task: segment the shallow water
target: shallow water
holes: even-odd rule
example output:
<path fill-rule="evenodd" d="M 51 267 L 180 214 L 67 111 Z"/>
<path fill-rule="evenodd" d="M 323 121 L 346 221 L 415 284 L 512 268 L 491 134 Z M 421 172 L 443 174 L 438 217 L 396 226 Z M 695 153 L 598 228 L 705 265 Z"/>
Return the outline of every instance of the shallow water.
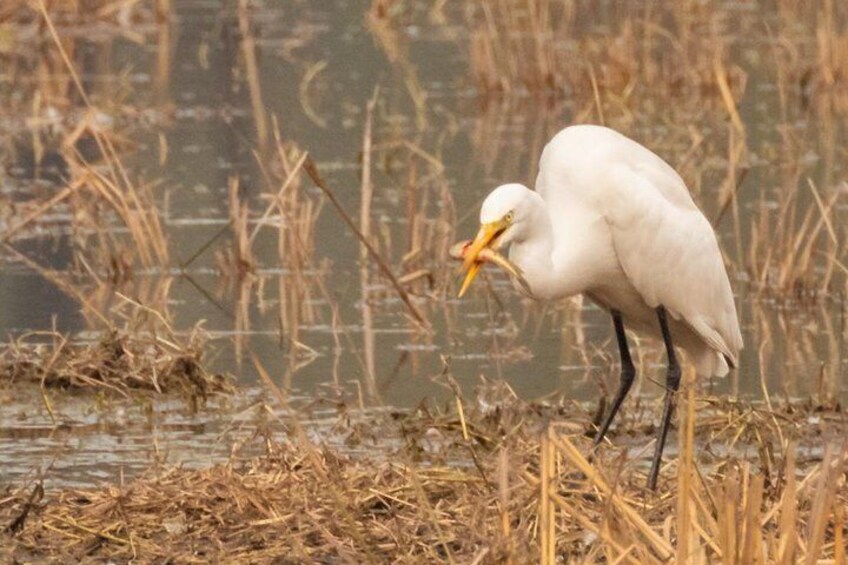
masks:
<path fill-rule="evenodd" d="M 176 329 L 187 330 L 201 320 L 214 337 L 215 369 L 232 373 L 255 396 L 258 383 L 250 355 L 254 353 L 284 388 L 304 398 L 329 388 L 368 407 L 413 407 L 425 398 L 448 399 L 452 393 L 435 379 L 447 361 L 454 377 L 469 393 L 481 377 L 506 380 L 523 399 L 562 392 L 579 401 L 593 401 L 616 384 L 615 352 L 608 315 L 586 302 L 545 307 L 520 298 L 499 274 L 477 284 L 467 299 L 453 300 L 457 282 L 441 251 L 421 247 L 473 235 L 479 202 L 491 186 L 508 181 L 531 183 L 543 141 L 572 121 L 599 121 L 584 91 L 484 96 L 469 73 L 468 29 L 461 8 L 449 7 L 445 24 L 434 23 L 422 7 L 402 6 L 387 35 L 366 26 L 367 2 L 266 2 L 251 13 L 260 87 L 248 80 L 237 13 L 215 1 L 184 1 L 166 26 L 144 17 L 133 29 L 67 28 L 78 70 L 104 124 L 129 140 L 124 160 L 134 176 L 156 182 L 171 251 L 171 265 L 138 272 L 124 293 L 169 313 Z M 710 16 L 695 15 L 694 30 L 718 29 L 728 51 L 726 66 L 738 65 L 748 76 L 738 110 L 747 128 L 749 173 L 739 191 L 738 209 L 724 216 L 718 230 L 732 269 L 746 344 L 738 373 L 707 385 L 713 393 L 758 398 L 766 391 L 781 398 L 844 396 L 848 390 L 844 303 L 838 294 L 799 301 L 755 288 L 743 265 L 754 242 L 748 230 L 765 214 L 775 214 L 787 174 L 786 151 L 798 153 L 799 201 L 811 206 L 808 177 L 825 196 L 846 190 L 846 122 L 835 101 L 804 109 L 795 98 L 785 101 L 775 68 L 780 55 L 765 29 L 785 30 L 802 57 L 813 58 L 815 18 L 788 27 L 774 5 L 724 3 Z M 249 400 L 234 401 L 238 406 L 191 413 L 177 403 L 157 403 L 154 417 L 123 408 L 120 417 L 93 409 L 95 401 L 51 393 L 54 406 L 73 426 L 56 430 L 37 393 L 4 400 L 0 425 L 1 479 L 30 477 L 56 459 L 47 475 L 59 484 L 82 485 L 114 478 L 121 467 L 136 471 L 149 463 L 156 443 L 176 461 L 199 466 L 227 457 L 233 438 L 254 433 L 255 425 L 237 416 Z M 374 116 L 372 231 L 382 252 L 400 275 L 424 268 L 435 282 L 410 287 L 433 328 L 423 333 L 368 259 L 363 273 L 359 244 L 329 206 L 323 206 L 314 227 L 314 250 L 305 271 L 307 293 L 297 308 L 298 355 L 291 356 L 292 323 L 281 332 L 281 306 L 300 277 L 280 262 L 276 229 L 263 228 L 254 244 L 258 273 L 245 282 L 219 275 L 214 254 L 229 247 L 227 182 L 235 174 L 256 219 L 278 186 L 266 182 L 280 162 L 259 150 L 251 95 L 278 121 L 280 136 L 309 151 L 347 212 L 358 220 L 364 108 L 379 85 L 379 99 Z M 716 94 L 705 95 L 702 103 L 688 91 L 655 99 L 651 86 L 637 83 L 631 110 L 619 111 L 607 100 L 606 121 L 653 148 L 680 169 L 710 219 L 720 214 L 719 188 L 728 173 L 733 144 L 727 112 Z M 52 328 L 84 339 L 98 328 L 80 309 L 78 299 L 7 250 L 0 252 L 0 333 L 11 336 Z M 14 202 L 44 194 L 67 172 L 40 122 L 9 114 L 0 124 L 7 151 L 0 195 Z M 16 249 L 44 267 L 64 272 L 74 265 L 73 217 L 62 205 L 14 243 Z M 622 22 L 636 17 L 621 3 L 607 3 L 603 9 L 580 9 L 578 37 L 562 38 L 561 48 L 579 60 L 607 37 L 621 37 Z M 643 378 L 634 393 L 655 396 L 662 373 L 658 349 L 650 344 L 640 348 Z M 79 99 L 71 94 L 69 109 L 54 91 L 39 112 L 69 130 L 81 118 Z M 21 72 L 0 75 L 1 96 L 11 101 L 34 80 L 38 60 L 25 57 Z M 120 303 L 108 287 L 77 276 L 73 280 L 87 299 L 106 313 Z M 38 168 L 34 163 L 33 131 L 45 137 L 47 150 Z M 320 195 L 305 178 L 301 189 L 317 203 Z M 675 31 L 673 13 L 657 18 Z M 841 200 L 834 214 L 844 219 L 848 210 Z M 412 101 L 422 92 L 426 98 L 422 110 Z M 404 264 L 403 257 L 415 248 L 421 253 Z M 20 31 L 21 51 L 29 39 Z"/>

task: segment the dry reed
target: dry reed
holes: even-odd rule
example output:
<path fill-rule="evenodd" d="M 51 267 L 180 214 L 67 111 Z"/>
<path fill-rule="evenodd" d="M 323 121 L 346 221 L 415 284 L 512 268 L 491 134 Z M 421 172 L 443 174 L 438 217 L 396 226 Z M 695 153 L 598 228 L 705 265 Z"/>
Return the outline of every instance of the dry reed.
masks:
<path fill-rule="evenodd" d="M 56 149 L 67 168 L 68 185 L 54 195 L 22 207 L 32 209 L 23 218 L 9 226 L 0 236 L 4 243 L 10 242 L 59 204 L 71 206 L 72 228 L 77 241 L 75 261 L 82 271 L 88 271 L 97 281 L 104 277 L 118 283 L 130 278 L 136 266 L 148 269 L 167 265 L 169 258 L 168 241 L 152 184 L 132 181 L 122 162 L 119 150 L 123 144 L 123 138 L 100 119 L 102 115 L 85 90 L 72 62 L 74 44 L 62 41 L 53 20 L 54 14 L 40 1 L 39 11 L 66 74 L 61 72 L 63 79 L 55 79 L 57 86 L 51 82 L 60 69 L 54 68 L 46 73 L 48 79 L 38 91 L 36 102 L 43 96 L 52 104 L 68 104 L 67 92 L 75 89 L 84 106 L 84 112 L 72 128 L 59 128 L 61 138 Z M 37 163 L 44 151 L 40 132 L 37 128 L 33 137 L 33 150 Z M 96 147 L 95 163 L 81 151 L 80 146 L 87 140 Z M 129 238 L 119 235 L 116 229 L 103 229 L 110 224 L 125 227 Z M 125 8 L 136 2 L 123 2 Z"/>
<path fill-rule="evenodd" d="M 52 0 L 48 7 L 53 17 L 65 25 L 79 24 L 93 21 L 118 23 L 125 25 L 140 13 L 143 18 L 144 10 L 137 10 L 150 2 L 150 0 Z M 37 18 L 38 11 L 29 0 L 6 0 L 0 8 L 0 22 L 12 22 L 18 24 L 29 22 Z"/>
<path fill-rule="evenodd" d="M 846 485 L 845 415 L 832 398 L 800 405 L 754 406 L 695 397 L 691 386 L 682 391 L 679 460 L 669 459 L 657 496 L 645 492 L 639 463 L 608 448 L 589 464 L 583 423 L 567 403 L 553 407 L 505 402 L 483 412 L 483 402 L 464 404 L 457 388 L 455 414 L 397 414 L 402 449 L 387 458 L 351 459 L 307 443 L 301 430 L 256 460 L 193 471 L 174 469 L 121 486 L 50 493 L 44 501 L 38 488 L 0 493 L 0 560 L 63 559 L 285 560 L 516 562 L 527 559 L 644 563 L 844 561 Z M 748 132 L 738 104 L 747 91 L 747 76 L 728 54 L 733 45 L 716 25 L 701 33 L 710 8 L 672 10 L 667 21 L 655 12 L 628 13 L 611 37 L 579 31 L 593 5 L 550 0 L 500 0 L 468 6 L 471 65 L 480 90 L 573 93 L 574 118 L 636 129 L 668 107 L 667 122 L 680 122 L 653 141 L 681 156 L 679 164 L 698 194 L 708 175 L 696 165 L 708 150 L 728 156 L 714 217 L 739 220 L 737 201 L 750 155 Z M 741 251 L 730 261 L 751 275 L 755 287 L 806 296 L 827 291 L 848 271 L 836 165 L 814 180 L 799 156 L 810 146 L 787 126 L 810 116 L 821 124 L 838 123 L 846 114 L 847 48 L 843 6 L 827 0 L 814 27 L 816 42 L 804 46 L 789 33 L 800 18 L 796 2 L 778 3 L 787 30 L 777 30 L 775 74 L 784 127 L 780 141 L 761 151 L 769 162 L 781 161 L 780 180 L 759 193 L 754 223 L 734 226 Z M 416 139 L 371 142 L 371 103 L 366 135 L 360 232 L 344 210 L 337 208 L 363 242 L 363 288 L 368 280 L 366 259 L 373 258 L 416 318 L 416 297 L 447 288 L 446 254 L 456 220 L 447 179 L 437 151 L 427 152 Z M 63 143 L 72 178 L 67 188 L 28 207 L 29 213 L 2 236 L 5 242 L 25 231 L 47 210 L 67 201 L 72 207 L 81 248 L 94 248 L 99 255 L 78 258 L 80 268 L 101 277 L 104 264 L 115 282 L 130 278 L 136 259 L 146 268 L 168 264 L 168 248 L 152 186 L 128 181 L 115 148 L 121 138 L 97 124 L 94 108 Z M 127 393 L 131 390 L 184 390 L 195 396 L 225 389 L 225 382 L 203 370 L 195 340 L 114 332 L 93 346 L 72 346 L 57 334 L 38 347 L 17 339 L 3 351 L 2 380 Z M 247 274 L 259 269 L 251 247 L 263 226 L 277 227 L 279 263 L 279 319 L 294 352 L 304 349 L 298 327 L 314 318 L 313 293 L 333 304 L 319 277 L 313 278 L 315 223 L 321 205 L 300 187 L 306 154 L 277 136 L 268 207 L 251 231 L 249 210 L 231 181 L 229 210 L 234 243 L 225 272 Z M 407 165 L 395 182 L 406 189 L 402 202 L 406 233 L 400 238 L 371 224 L 371 162 L 387 162 L 392 155 Z M 397 65 L 420 117 L 426 98 L 408 58 L 406 40 L 392 28 L 400 2 L 375 0 L 367 20 L 388 59 Z M 520 177 L 522 153 L 503 151 L 504 122 L 518 103 L 487 101 L 490 115 L 474 135 L 479 160 Z M 239 3 L 239 21 L 258 140 L 269 140 L 246 1 Z M 564 110 L 559 105 L 537 104 L 529 152 L 534 160 Z M 83 137 L 100 142 L 105 168 L 88 163 L 75 150 Z M 636 419 L 620 429 L 615 443 L 651 432 L 652 422 Z M 244 330 L 253 286 L 240 286 L 237 327 Z M 128 229 L 128 239 L 95 229 L 114 216 Z M 822 147 L 837 147 L 840 133 L 836 125 L 817 134 Z M 335 205 L 335 199 L 313 166 L 306 169 Z M 565 415 L 581 423 L 549 426 L 547 420 Z M 812 459 L 796 446 L 822 448 L 823 456 Z M 303 82 L 302 101 L 312 77 L 323 68 L 319 62 Z M 711 134 L 705 125 L 727 121 L 727 128 Z M 697 120 L 674 107 L 698 107 Z M 53 93 L 68 89 L 68 80 L 52 85 Z M 839 152 L 822 158 L 838 165 Z M 768 321 L 756 320 L 767 338 Z"/>
<path fill-rule="evenodd" d="M 550 426 L 546 422 L 566 406 L 524 405 L 511 396 L 501 398 L 497 410 L 480 411 L 473 402 L 465 405 L 464 414 L 421 411 L 368 425 L 370 432 L 384 437 L 397 433 L 405 446 L 389 457 L 353 459 L 311 444 L 298 426 L 292 426 L 287 441 L 268 444 L 268 455 L 243 463 L 231 463 L 200 471 L 172 469 L 143 477 L 127 485 L 48 493 L 43 501 L 31 501 L 32 488 L 10 491 L 0 499 L 0 523 L 6 527 L 3 558 L 126 559 L 154 560 L 168 558 L 190 563 L 214 560 L 394 561 L 399 562 L 444 561 L 487 563 L 565 559 L 591 563 L 815 562 L 845 555 L 838 543 L 844 538 L 848 449 L 838 437 L 844 433 L 844 414 L 834 413 L 823 435 L 832 438 L 820 459 L 800 458 L 792 444 L 774 445 L 770 463 L 755 446 L 777 442 L 777 427 L 804 443 L 822 441 L 798 425 L 810 415 L 799 405 L 771 420 L 764 407 L 715 403 L 713 399 L 696 397 L 688 384 L 681 394 L 680 459 L 669 458 L 657 494 L 645 490 L 643 467 L 617 451 L 606 448 L 589 464 L 583 425 L 574 421 Z M 711 453 L 720 438 L 747 437 L 751 455 L 716 457 Z M 446 461 L 467 461 L 468 465 L 447 465 Z"/>
<path fill-rule="evenodd" d="M 256 268 L 256 261 L 253 254 L 249 223 L 250 208 L 244 201 L 241 194 L 239 179 L 233 175 L 228 182 L 229 225 L 232 236 L 232 244 L 230 248 L 217 253 L 216 260 L 219 270 L 223 275 L 232 276 L 239 281 L 254 273 Z"/>
<path fill-rule="evenodd" d="M 202 361 L 203 345 L 206 339 L 204 332 L 197 327 L 191 334 L 181 339 L 174 336 L 161 336 L 114 330 L 103 335 L 98 342 L 89 344 L 73 343 L 64 335 L 42 333 L 24 335 L 4 345 L 0 351 L 0 384 L 5 387 L 35 384 L 43 387 L 76 390 L 87 390 L 126 397 L 141 391 L 160 393 L 179 393 L 194 398 L 206 398 L 208 394 L 233 392 L 231 385 L 225 376 L 208 372 Z"/>
<path fill-rule="evenodd" d="M 845 4 L 828 0 L 804 11 L 794 2 L 779 2 L 773 14 L 736 13 L 712 6 L 619 4 L 608 12 L 596 4 L 546 0 L 500 0 L 471 4 L 451 14 L 464 16 L 472 31 L 468 40 L 468 65 L 484 104 L 479 128 L 472 137 L 479 157 L 495 178 L 533 181 L 535 163 L 544 142 L 566 123 L 594 122 L 613 126 L 658 151 L 681 172 L 699 203 L 732 236 L 727 259 L 739 278 L 748 278 L 752 289 L 787 298 L 817 298 L 848 290 L 848 252 L 844 206 L 844 159 L 840 151 L 848 105 L 844 86 L 848 71 L 848 12 Z M 777 98 L 766 103 L 777 112 L 765 129 L 752 105 L 763 99 L 759 89 L 775 88 Z M 758 76 L 748 77 L 745 59 L 757 59 Z M 750 41 L 753 30 L 759 30 L 771 41 Z M 525 133 L 517 144 L 515 118 Z"/>
<path fill-rule="evenodd" d="M 386 261 L 375 247 L 362 233 L 348 214 L 344 209 L 321 177 L 315 164 L 311 159 L 307 158 L 303 168 L 314 183 L 324 194 L 334 207 L 342 219 L 362 244 L 383 275 L 388 279 L 398 296 L 402 300 L 413 319 L 424 327 L 429 324 L 413 302 L 407 292 L 402 286 Z"/>

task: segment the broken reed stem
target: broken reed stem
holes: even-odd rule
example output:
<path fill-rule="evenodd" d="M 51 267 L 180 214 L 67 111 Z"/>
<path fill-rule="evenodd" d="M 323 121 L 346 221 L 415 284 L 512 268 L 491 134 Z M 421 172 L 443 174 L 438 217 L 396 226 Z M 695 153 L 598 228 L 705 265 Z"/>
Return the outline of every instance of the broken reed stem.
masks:
<path fill-rule="evenodd" d="M 805 563 L 809 565 L 815 564 L 823 542 L 828 523 L 828 518 L 833 511 L 838 478 L 841 474 L 843 465 L 848 454 L 848 442 L 844 442 L 838 449 L 833 443 L 828 443 L 825 447 L 825 452 L 820 467 L 819 480 L 814 499 L 811 514 L 811 520 L 808 525 L 807 534 L 807 555 Z"/>
<path fill-rule="evenodd" d="M 44 0 L 38 0 L 38 7 L 50 32 L 51 36 L 59 51 L 64 63 L 68 69 L 72 79 L 80 96 L 85 104 L 90 109 L 94 108 L 90 102 L 79 78 L 66 52 L 61 44 L 61 41 L 55 28 L 46 7 Z"/>
<path fill-rule="evenodd" d="M 376 87 L 372 96 L 366 105 L 365 123 L 363 133 L 363 142 L 361 188 L 360 221 L 360 228 L 364 238 L 371 240 L 371 208 L 373 197 L 373 185 L 371 177 L 372 136 L 373 122 L 373 113 L 379 94 L 379 87 Z M 360 260 L 364 263 L 368 253 L 366 248 L 361 247 Z"/>
<path fill-rule="evenodd" d="M 240 182 L 238 176 L 232 175 L 228 180 L 229 224 L 232 230 L 234 241 L 232 262 L 229 267 L 236 269 L 236 273 L 240 279 L 246 275 L 254 271 L 256 263 L 252 251 L 252 241 L 248 235 L 249 207 L 240 197 Z"/>
<path fill-rule="evenodd" d="M 370 270 L 367 263 L 368 257 L 368 251 L 364 246 L 360 246 L 359 271 L 360 269 L 360 288 L 362 299 L 362 329 L 363 353 L 366 369 L 366 382 L 369 393 L 372 397 L 378 394 L 376 382 L 376 344 L 372 306 L 370 295 Z M 371 209 L 373 197 L 373 186 L 371 175 L 373 112 L 379 95 L 379 87 L 376 87 L 371 99 L 366 103 L 362 145 L 362 165 L 360 199 L 360 228 L 365 239 L 370 241 L 372 237 L 371 230 Z"/>
<path fill-rule="evenodd" d="M 266 208 L 262 215 L 256 223 L 249 237 L 249 242 L 252 244 L 255 240 L 261 228 L 265 226 L 268 219 L 275 209 L 278 211 L 282 223 L 284 212 L 282 204 L 284 195 L 293 182 L 297 179 L 301 168 L 308 157 L 308 153 L 304 152 L 287 176 L 276 196 Z"/>
<path fill-rule="evenodd" d="M 288 411 L 290 408 L 288 397 L 273 380 L 254 352 L 250 351 L 250 356 L 254 366 L 262 380 L 277 400 L 281 409 Z M 295 417 L 295 422 L 297 422 Z"/>
<path fill-rule="evenodd" d="M 514 546 L 512 538 L 510 525 L 511 521 L 509 509 L 510 490 L 509 479 L 509 474 L 510 462 L 508 452 L 506 446 L 501 446 L 498 453 L 498 493 L 501 517 L 501 526 L 506 552 L 506 562 L 508 565 L 514 563 Z"/>
<path fill-rule="evenodd" d="M 171 28 L 170 24 L 171 12 L 171 0 L 156 0 L 157 44 L 156 78 L 155 85 L 158 100 L 161 104 L 167 102 L 168 89 L 171 73 L 171 57 L 172 53 L 171 42 Z M 160 153 L 160 165 L 164 163 L 163 153 Z M 163 135 L 160 140 L 164 139 Z"/>
<path fill-rule="evenodd" d="M 262 96 L 259 67 L 257 62 L 255 42 L 250 24 L 249 7 L 249 0 L 239 0 L 238 7 L 238 20 L 243 54 L 246 70 L 247 79 L 258 144 L 262 149 L 266 146 L 268 139 L 268 123 Z"/>
<path fill-rule="evenodd" d="M 318 188 L 324 193 L 343 220 L 366 248 L 371 257 L 391 283 L 398 295 L 404 303 L 415 320 L 427 329 L 429 324 L 411 300 L 408 294 L 401 285 L 391 269 L 378 252 L 358 228 L 321 177 L 314 162 L 311 158 L 307 158 L 304 169 Z"/>
<path fill-rule="evenodd" d="M 697 540 L 694 536 L 695 530 L 691 522 L 694 514 L 691 505 L 693 495 L 692 491 L 694 474 L 693 446 L 694 442 L 694 385 L 695 379 L 694 368 L 688 367 L 684 379 L 684 390 L 686 394 L 684 409 L 679 411 L 680 415 L 679 437 L 680 447 L 678 466 L 678 485 L 677 494 L 678 498 L 677 549 L 677 561 L 682 564 L 690 562 L 690 553 L 694 550 Z"/>
<path fill-rule="evenodd" d="M 728 81 L 728 73 L 720 57 L 716 57 L 714 64 L 714 73 L 717 85 L 718 85 L 721 97 L 732 123 L 743 140 L 746 132 L 744 124 L 741 118 Z"/>
<path fill-rule="evenodd" d="M 540 445 L 540 499 L 539 520 L 541 565 L 555 565 L 556 561 L 555 556 L 556 539 L 555 534 L 553 507 L 551 503 L 551 483 L 554 473 L 553 461 L 554 451 L 551 439 L 552 432 L 549 425 L 542 434 Z"/>
<path fill-rule="evenodd" d="M 613 507 L 620 511 L 644 537 L 660 558 L 667 559 L 675 554 L 670 543 L 651 528 L 642 516 L 610 486 L 604 478 L 573 443 L 567 437 L 552 433 L 550 438 L 560 453 L 566 456 L 605 496 L 609 497 Z"/>
<path fill-rule="evenodd" d="M 843 532 L 845 525 L 845 506 L 840 504 L 838 500 L 834 502 L 834 518 L 833 522 L 834 540 L 834 563 L 840 565 L 846 565 L 846 545 Z"/>
<path fill-rule="evenodd" d="M 780 506 L 779 539 L 777 553 L 777 565 L 789 565 L 795 562 L 796 524 L 796 473 L 795 460 L 796 448 L 794 442 L 787 445 L 784 467 L 785 482 Z"/>

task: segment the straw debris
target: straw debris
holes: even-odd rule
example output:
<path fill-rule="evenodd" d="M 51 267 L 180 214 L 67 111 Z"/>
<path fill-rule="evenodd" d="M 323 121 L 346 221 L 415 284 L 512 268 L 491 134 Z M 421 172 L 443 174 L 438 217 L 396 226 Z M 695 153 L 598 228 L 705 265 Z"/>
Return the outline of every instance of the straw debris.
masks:
<path fill-rule="evenodd" d="M 45 334 L 23 336 L 10 342 L 0 350 L 0 386 L 33 383 L 48 388 L 90 390 L 127 397 L 136 392 L 177 393 L 203 398 L 212 393 L 228 393 L 234 390 L 225 376 L 208 372 L 203 363 L 202 356 L 205 334 L 197 328 L 181 343 L 155 336 L 112 329 L 95 343 L 72 343 L 59 334 L 47 334 L 50 343 L 34 343 L 33 338 L 44 338 Z"/>
<path fill-rule="evenodd" d="M 38 502 L 32 486 L 0 496 L 0 525 L 15 524 L 16 530 L 6 530 L 1 559 L 171 560 L 182 563 L 287 560 L 315 562 L 530 562 L 560 558 L 589 563 L 813 562 L 843 554 L 837 540 L 844 540 L 848 446 L 832 441 L 818 460 L 803 459 L 791 443 L 781 449 L 775 427 L 791 437 L 807 431 L 800 425 L 812 412 L 799 405 L 771 420 L 760 406 L 717 405 L 713 399 L 695 397 L 690 388 L 680 401 L 680 461 L 669 458 L 656 494 L 645 490 L 643 466 L 616 448 L 602 448 L 589 463 L 588 417 L 570 413 L 567 405 L 526 405 L 512 397 L 484 410 L 472 403 L 465 404 L 462 418 L 454 411 L 439 414 L 424 408 L 415 413 L 393 414 L 367 427 L 381 436 L 395 435 L 403 446 L 387 457 L 353 458 L 311 443 L 294 420 L 284 441 L 268 443 L 266 455 L 244 462 L 232 462 L 203 470 L 172 469 L 146 475 L 127 485 L 56 492 Z M 756 436 L 773 454 L 771 463 L 756 458 L 767 449 L 736 449 L 735 455 L 714 457 L 715 441 Z M 834 426 L 815 431 L 826 437 L 839 437 L 841 413 L 819 414 Z M 351 428 L 351 442 L 368 441 Z M 616 443 L 627 443 L 621 429 Z"/>

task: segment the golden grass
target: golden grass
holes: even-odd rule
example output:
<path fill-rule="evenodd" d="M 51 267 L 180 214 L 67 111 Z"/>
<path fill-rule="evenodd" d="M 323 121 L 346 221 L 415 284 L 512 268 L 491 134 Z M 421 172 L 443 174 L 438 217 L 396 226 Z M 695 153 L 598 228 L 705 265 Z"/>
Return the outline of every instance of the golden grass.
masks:
<path fill-rule="evenodd" d="M 507 403 L 489 414 L 464 401 L 456 387 L 456 413 L 400 415 L 401 431 L 382 421 L 374 433 L 396 434 L 404 448 L 354 460 L 309 444 L 296 422 L 286 443 L 270 443 L 267 456 L 196 471 L 176 469 L 145 476 L 127 485 L 49 493 L 44 500 L 38 487 L 0 493 L 0 560 L 228 560 L 521 562 L 527 560 L 553 562 L 558 556 L 589 563 L 844 562 L 846 485 L 845 415 L 831 395 L 820 394 L 816 405 L 750 406 L 696 397 L 690 384 L 680 394 L 679 458 L 669 455 L 658 494 L 647 493 L 638 459 L 606 447 L 590 463 L 584 423 L 546 423 L 569 415 L 570 405 L 551 407 Z M 750 94 L 747 75 L 732 56 L 733 45 L 719 25 L 703 27 L 715 13 L 710 6 L 673 9 L 667 14 L 628 11 L 608 34 L 584 30 L 593 5 L 543 0 L 496 0 L 467 6 L 469 64 L 479 91 L 554 93 L 551 100 L 534 99 L 528 159 L 502 140 L 510 114 L 524 112 L 515 98 L 487 99 L 472 140 L 487 174 L 522 179 L 568 108 L 574 121 L 597 121 L 645 132 L 658 115 L 667 131 L 642 141 L 670 154 L 717 220 L 732 221 L 737 251 L 727 246 L 731 266 L 750 275 L 755 290 L 777 291 L 782 296 L 812 296 L 839 289 L 848 271 L 838 178 L 848 63 L 844 5 L 826 0 L 811 23 L 794 2 L 780 2 L 773 68 L 781 112 L 780 141 L 757 148 L 769 164 L 781 163 L 776 183 L 760 183 L 751 222 L 742 225 L 739 204 L 752 154 L 750 129 L 739 103 Z M 259 145 L 271 147 L 270 155 L 257 155 L 265 180 L 265 208 L 254 214 L 233 176 L 228 188 L 231 242 L 219 263 L 223 275 L 239 282 L 235 328 L 247 331 L 251 301 L 262 296 L 262 268 L 252 251 L 257 237 L 271 228 L 277 239 L 280 337 L 291 344 L 285 390 L 303 352 L 313 352 L 301 340 L 300 325 L 314 321 L 317 295 L 330 305 L 337 351 L 343 332 L 359 357 L 313 257 L 321 202 L 329 201 L 362 243 L 363 372 L 373 381 L 376 370 L 370 269 L 375 265 L 408 307 L 411 319 L 427 319 L 427 305 L 443 306 L 451 275 L 446 256 L 457 220 L 439 141 L 381 133 L 379 118 L 389 112 L 376 95 L 366 108 L 359 221 L 340 206 L 304 150 L 282 139 L 265 114 L 247 1 L 237 7 L 242 51 Z M 88 296 L 69 278 L 46 274 L 103 323 L 114 285 L 132 279 L 133 269 L 167 267 L 171 255 L 154 184 L 131 180 L 121 164 L 120 136 L 98 125 L 95 106 L 88 102 L 86 118 L 58 142 L 70 167 L 70 183 L 56 194 L 31 201 L 0 237 L 11 242 L 55 206 L 70 205 L 80 250 L 75 266 L 95 280 L 95 292 Z M 144 333 L 132 324 L 91 346 L 69 345 L 64 335 L 46 334 L 47 345 L 34 346 L 24 337 L 5 347 L 0 365 L 2 380 L 128 394 L 135 391 L 184 391 L 193 397 L 228 389 L 225 381 L 203 369 L 199 340 L 175 337 L 167 327 Z M 388 60 L 397 66 L 423 132 L 427 114 L 426 94 L 409 59 L 409 40 L 393 26 L 404 2 L 375 0 L 365 19 Z M 72 46 L 49 27 L 58 48 L 43 64 L 42 93 L 61 108 L 70 107 Z M 405 220 L 400 234 L 372 219 L 374 195 L 387 185 L 402 188 L 398 216 Z M 715 179 L 701 162 L 708 156 L 726 157 L 719 191 L 702 189 Z M 653 423 L 638 418 L 619 430 L 619 442 L 636 433 L 645 446 Z M 813 146 L 822 148 L 825 173 L 816 176 L 801 158 Z M 322 123 L 308 103 L 309 82 L 324 67 L 318 62 L 302 82 L 301 101 L 311 120 Z M 81 139 L 95 140 L 102 162 L 90 163 L 75 151 Z M 808 140 L 789 126 L 808 118 L 819 126 Z M 755 321 L 762 337 L 761 368 L 771 329 L 764 318 Z M 302 185 L 306 171 L 327 197 L 311 197 Z M 151 300 L 166 308 L 167 285 L 150 289 Z M 432 17 L 446 18 L 451 6 L 437 0 Z M 797 447 L 827 446 L 814 460 Z M 126 228 L 126 235 L 99 228 L 111 222 Z M 163 23 L 171 6 L 160 0 L 156 5 Z M 33 153 L 43 150 L 41 137 L 34 136 Z M 841 356 L 827 365 L 838 373 Z M 351 430 L 351 442 L 368 440 Z M 799 21 L 808 34 L 794 34 Z M 170 72 L 166 55 L 159 68 Z"/>
<path fill-rule="evenodd" d="M 1 557 L 27 556 L 31 559 L 174 559 L 185 562 L 276 560 L 374 562 L 554 562 L 557 556 L 588 563 L 791 563 L 841 559 L 848 489 L 845 478 L 848 449 L 844 441 L 844 413 L 820 413 L 829 423 L 820 430 L 832 438 L 820 459 L 800 461 L 793 443 L 780 444 L 776 429 L 805 443 L 818 435 L 800 426 L 811 414 L 800 405 L 771 417 L 766 407 L 717 403 L 714 399 L 696 397 L 689 382 L 680 394 L 680 458 L 668 456 L 657 493 L 645 490 L 643 468 L 617 449 L 603 448 L 591 464 L 587 458 L 590 441 L 573 417 L 569 423 L 545 423 L 560 407 L 525 405 L 513 399 L 502 399 L 498 411 L 480 412 L 473 403 L 465 405 L 464 415 L 412 413 L 367 425 L 368 433 L 350 429 L 351 441 L 368 441 L 368 435 L 400 435 L 405 446 L 393 454 L 353 459 L 311 444 L 293 421 L 287 442 L 269 442 L 267 455 L 243 463 L 233 462 L 198 471 L 175 469 L 153 472 L 124 486 L 54 492 L 38 502 L 38 487 L 17 490 L 0 497 L 0 525 L 7 527 Z M 747 446 L 738 455 L 716 456 L 711 453 L 721 437 L 742 436 Z M 644 422 L 618 431 L 635 433 Z M 446 465 L 461 458 L 469 465 Z"/>
<path fill-rule="evenodd" d="M 650 7 L 634 4 L 619 4 L 614 14 L 606 16 L 612 29 L 597 29 L 595 24 L 604 18 L 598 14 L 599 6 L 554 0 L 496 0 L 475 5 L 466 12 L 472 32 L 469 41 L 469 63 L 478 87 L 486 91 L 539 91 L 558 92 L 591 103 L 599 121 L 604 121 L 604 106 L 617 110 L 650 91 L 649 96 L 712 98 L 727 94 L 737 99 L 745 90 L 745 73 L 738 66 L 728 66 L 723 63 L 729 44 L 717 25 L 711 25 L 713 11 Z M 722 82 L 726 88 L 726 93 L 721 92 Z"/>

